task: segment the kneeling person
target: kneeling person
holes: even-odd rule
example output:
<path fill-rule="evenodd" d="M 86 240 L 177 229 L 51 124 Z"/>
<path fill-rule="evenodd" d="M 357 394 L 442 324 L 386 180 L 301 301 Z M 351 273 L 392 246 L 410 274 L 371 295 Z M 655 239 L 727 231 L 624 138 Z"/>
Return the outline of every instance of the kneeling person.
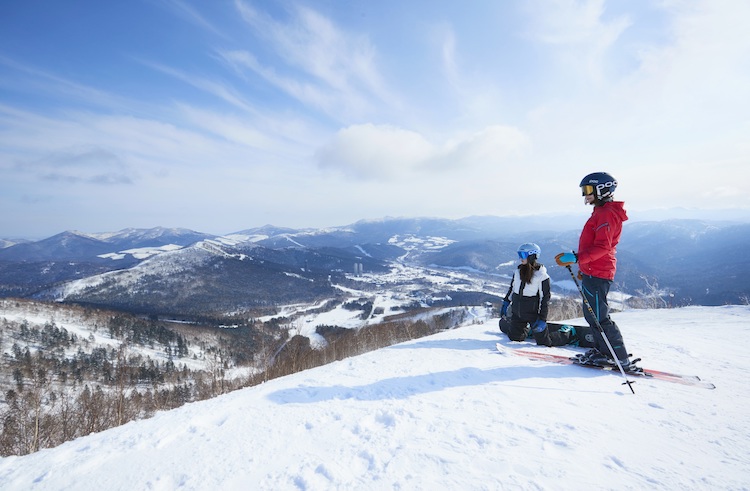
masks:
<path fill-rule="evenodd" d="M 544 265 L 538 262 L 537 259 L 541 253 L 540 247 L 532 242 L 520 245 L 517 252 L 520 260 L 518 269 L 513 276 L 510 287 L 504 299 L 499 324 L 500 329 L 513 341 L 524 341 L 532 330 L 545 331 L 550 295 L 550 278 Z M 509 306 L 512 314 L 508 318 L 508 310 Z"/>

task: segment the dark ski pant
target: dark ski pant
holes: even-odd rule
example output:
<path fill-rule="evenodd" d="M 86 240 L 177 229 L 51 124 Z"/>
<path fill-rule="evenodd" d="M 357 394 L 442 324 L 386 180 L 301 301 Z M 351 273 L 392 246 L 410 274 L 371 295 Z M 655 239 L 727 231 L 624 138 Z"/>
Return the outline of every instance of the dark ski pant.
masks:
<path fill-rule="evenodd" d="M 529 322 L 521 320 L 520 318 L 514 317 L 508 318 L 504 317 L 499 320 L 499 329 L 508 336 L 511 341 L 525 341 L 530 332 Z"/>
<path fill-rule="evenodd" d="M 571 331 L 559 332 L 559 325 L 551 325 L 542 332 L 533 332 L 533 336 L 538 345 L 551 346 L 564 346 L 572 343 L 576 340 Z M 511 341 L 525 341 L 531 332 L 530 323 L 517 318 L 501 318 L 499 321 L 500 330 L 508 336 Z"/>
<path fill-rule="evenodd" d="M 597 321 L 602 328 L 614 350 L 615 354 L 619 360 L 628 360 L 628 354 L 621 333 L 615 322 L 610 318 L 607 297 L 612 281 L 583 274 L 582 282 L 582 289 L 585 297 L 593 310 L 595 317 L 591 314 L 585 304 L 583 309 L 585 318 L 591 327 L 597 349 L 602 353 L 609 356 L 610 352 L 597 326 Z"/>
<path fill-rule="evenodd" d="M 576 341 L 572 331 L 560 331 L 559 328 L 554 329 L 549 324 L 547 328 L 540 332 L 533 332 L 533 336 L 537 344 L 550 347 L 555 346 L 564 346 L 572 343 Z"/>

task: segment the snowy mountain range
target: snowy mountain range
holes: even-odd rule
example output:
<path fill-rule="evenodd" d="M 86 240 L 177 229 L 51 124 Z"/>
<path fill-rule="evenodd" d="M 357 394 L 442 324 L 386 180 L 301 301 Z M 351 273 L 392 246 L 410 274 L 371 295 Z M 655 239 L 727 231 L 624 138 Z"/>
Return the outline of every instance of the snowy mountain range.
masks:
<path fill-rule="evenodd" d="M 102 233 L 90 234 L 77 231 L 67 231 L 39 241 L 31 242 L 24 242 L 0 249 L 0 260 L 7 261 L 31 262 L 38 261 L 58 261 L 73 260 L 94 261 L 99 255 L 139 248 L 156 248 L 168 245 L 186 246 L 214 236 L 185 229 L 170 229 L 157 227 L 150 229 L 125 229 L 115 233 Z"/>
<path fill-rule="evenodd" d="M 19 243 L 0 250 L 0 295 L 81 302 L 153 314 L 195 314 L 203 312 L 250 310 L 275 305 L 342 297 L 342 290 L 357 276 L 357 285 L 376 292 L 384 276 L 396 268 L 407 269 L 414 273 L 402 281 L 422 287 L 427 295 L 442 296 L 463 292 L 487 293 L 487 282 L 492 283 L 492 295 L 504 294 L 504 284 L 515 267 L 515 250 L 520 243 L 534 241 L 543 247 L 541 261 L 553 266 L 556 252 L 576 249 L 581 219 L 575 229 L 570 219 L 551 221 L 547 218 L 472 217 L 456 220 L 429 218 L 393 218 L 357 222 L 343 227 L 298 230 L 268 226 L 218 236 L 182 229 L 128 229 L 115 233 L 65 232 L 40 241 Z M 618 254 L 619 262 L 615 288 L 630 295 L 657 297 L 669 305 L 744 303 L 750 291 L 750 256 L 745 247 L 750 241 L 750 223 L 671 220 L 656 222 L 626 222 Z M 548 267 L 559 293 L 570 287 L 568 272 L 562 268 Z M 451 283 L 422 281 L 434 270 L 461 276 Z"/>
<path fill-rule="evenodd" d="M 578 353 L 578 348 L 539 348 L 530 343 L 510 343 L 500 335 L 492 319 L 336 362 L 207 400 L 190 404 L 25 456 L 0 458 L 0 486 L 4 491 L 176 489 L 191 490 L 427 490 L 578 489 L 747 490 L 750 465 L 750 396 L 746 347 L 750 342 L 748 305 L 650 310 L 630 310 L 615 314 L 630 349 L 650 368 L 698 375 L 716 384 L 715 391 L 638 378 L 632 395 L 622 384 L 622 375 L 528 359 L 511 353 L 519 347 L 554 353 Z M 506 348 L 504 356 L 494 349 L 498 341 Z"/>

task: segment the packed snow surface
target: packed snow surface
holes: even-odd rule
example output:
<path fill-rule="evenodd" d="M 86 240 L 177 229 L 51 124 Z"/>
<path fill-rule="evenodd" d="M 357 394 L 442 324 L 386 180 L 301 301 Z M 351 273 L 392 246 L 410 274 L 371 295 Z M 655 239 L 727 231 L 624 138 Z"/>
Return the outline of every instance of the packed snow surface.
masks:
<path fill-rule="evenodd" d="M 522 347 L 559 353 L 567 349 L 535 347 L 530 343 L 510 343 L 499 334 L 495 320 L 443 332 L 186 406 L 27 456 L 0 458 L 0 489 L 8 490 L 337 490 L 402 490 L 603 489 L 735 490 L 750 489 L 750 306 L 727 306 L 622 312 L 615 315 L 630 351 L 643 358 L 643 367 L 698 375 L 718 386 L 713 390 L 638 378 L 633 395 L 622 383 L 622 375 L 532 360 L 494 350 L 499 339 L 509 349 Z"/>

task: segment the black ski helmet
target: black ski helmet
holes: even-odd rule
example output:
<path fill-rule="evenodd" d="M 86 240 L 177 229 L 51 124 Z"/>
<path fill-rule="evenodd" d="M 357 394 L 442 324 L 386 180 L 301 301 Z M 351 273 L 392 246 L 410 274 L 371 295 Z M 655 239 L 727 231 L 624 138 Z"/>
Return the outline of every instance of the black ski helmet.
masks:
<path fill-rule="evenodd" d="M 609 174 L 604 172 L 596 172 L 588 175 L 583 178 L 580 184 L 581 189 L 584 196 L 588 194 L 594 194 L 599 201 L 611 201 L 617 186 L 617 180 Z"/>

